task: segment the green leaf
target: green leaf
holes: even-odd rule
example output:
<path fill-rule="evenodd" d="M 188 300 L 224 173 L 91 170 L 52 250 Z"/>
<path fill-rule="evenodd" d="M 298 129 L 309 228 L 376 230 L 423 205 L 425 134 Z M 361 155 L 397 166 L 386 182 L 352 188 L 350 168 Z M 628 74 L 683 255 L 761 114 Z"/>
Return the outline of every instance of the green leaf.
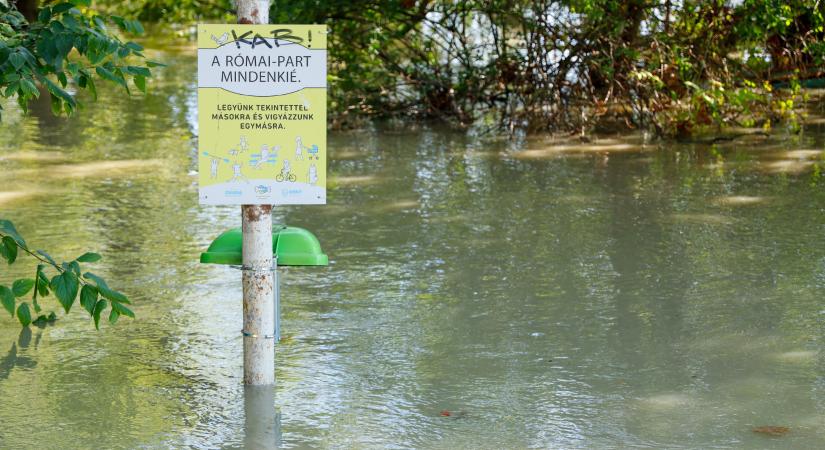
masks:
<path fill-rule="evenodd" d="M 53 14 L 57 14 L 65 12 L 71 10 L 75 5 L 71 3 L 62 3 L 53 7 L 52 10 Z"/>
<path fill-rule="evenodd" d="M 51 109 L 53 114 L 55 115 L 59 115 L 62 111 L 62 100 L 61 100 L 56 96 L 54 94 L 50 93 Z"/>
<path fill-rule="evenodd" d="M 131 23 L 134 33 L 139 34 L 143 34 L 145 31 L 142 25 L 139 21 L 135 20 L 132 20 Z"/>
<path fill-rule="evenodd" d="M 7 235 L 11 237 L 22 247 L 26 247 L 26 243 L 17 231 L 12 222 L 8 220 L 0 219 L 0 233 Z"/>
<path fill-rule="evenodd" d="M 115 77 L 116 77 L 124 82 L 120 83 L 117 84 L 121 84 L 124 87 L 127 92 L 127 94 L 131 95 L 128 85 L 126 82 L 126 78 L 121 68 L 116 68 L 114 71 Z"/>
<path fill-rule="evenodd" d="M 37 267 L 37 277 L 36 285 L 37 291 L 40 296 L 44 297 L 49 295 L 49 288 L 48 290 L 49 281 L 42 269 L 46 266 L 40 263 Z"/>
<path fill-rule="evenodd" d="M 60 100 L 66 105 L 67 109 L 72 109 L 76 106 L 76 102 L 74 98 L 67 92 L 60 87 L 48 78 L 43 76 L 39 76 L 38 79 L 46 86 L 48 90 L 52 95 Z M 54 97 L 52 100 L 54 101 Z"/>
<path fill-rule="evenodd" d="M 27 278 L 22 279 L 18 279 L 13 282 L 12 291 L 16 297 L 22 297 L 30 291 L 35 284 L 35 280 Z"/>
<path fill-rule="evenodd" d="M 58 265 L 55 261 L 49 254 L 42 250 L 37 250 L 36 253 L 42 256 L 49 262 L 53 265 L 58 267 Z"/>
<path fill-rule="evenodd" d="M 92 95 L 92 100 L 93 98 L 96 102 L 97 100 L 97 89 L 95 86 L 95 80 L 92 79 L 92 77 L 88 77 L 89 91 Z"/>
<path fill-rule="evenodd" d="M 148 68 L 139 66 L 127 66 L 126 69 L 127 72 L 136 75 L 141 75 L 145 77 L 147 77 L 151 76 L 151 72 Z"/>
<path fill-rule="evenodd" d="M 47 7 L 42 7 L 44 8 L 41 8 L 38 14 L 37 20 L 40 22 L 47 22 L 50 20 L 51 16 L 51 8 Z"/>
<path fill-rule="evenodd" d="M 18 306 L 17 311 L 17 315 L 18 319 L 23 326 L 28 326 L 32 322 L 30 309 L 27 303 L 23 302 Z"/>
<path fill-rule="evenodd" d="M 116 310 L 119 314 L 127 316 L 134 319 L 136 317 L 135 316 L 132 310 L 125 306 L 119 303 L 115 302 L 111 302 L 111 306 L 113 310 Z"/>
<path fill-rule="evenodd" d="M 91 252 L 88 252 L 75 259 L 79 262 L 90 263 L 98 261 L 102 258 L 99 254 Z"/>
<path fill-rule="evenodd" d="M 111 15 L 110 18 L 117 26 L 125 31 L 126 29 L 126 22 L 122 17 L 115 15 Z"/>
<path fill-rule="evenodd" d="M 99 29 L 104 30 L 107 28 L 103 18 L 100 16 L 94 16 L 92 19 L 94 23 Z"/>
<path fill-rule="evenodd" d="M 61 71 L 57 73 L 57 77 L 59 82 L 61 86 L 65 88 L 68 84 L 68 80 L 65 73 Z"/>
<path fill-rule="evenodd" d="M 91 315 L 93 314 L 95 306 L 97 302 L 98 296 L 98 291 L 96 287 L 89 284 L 85 284 L 82 288 L 80 294 L 80 299 L 82 307 Z"/>
<path fill-rule="evenodd" d="M 104 289 L 99 289 L 102 296 L 112 301 L 120 303 L 129 304 L 131 303 L 128 298 L 123 294 L 117 291 L 107 288 L 102 288 Z"/>
<path fill-rule="evenodd" d="M 20 81 L 20 87 L 23 92 L 25 96 L 37 98 L 40 94 L 40 92 L 35 85 L 30 79 L 26 78 L 22 78 Z"/>
<path fill-rule="evenodd" d="M 120 314 L 113 308 L 110 312 L 108 321 L 109 319 L 110 324 L 114 325 L 117 321 L 119 317 Z"/>
<path fill-rule="evenodd" d="M 75 41 L 73 36 L 68 33 L 62 33 L 56 37 L 55 46 L 58 51 L 61 58 L 65 58 L 74 46 Z"/>
<path fill-rule="evenodd" d="M 131 304 L 127 297 L 123 294 L 117 291 L 110 289 L 104 280 L 100 277 L 92 273 L 88 272 L 83 275 L 87 279 L 93 280 L 97 285 L 98 290 L 100 294 L 104 297 L 116 302 L 120 303 Z"/>
<path fill-rule="evenodd" d="M 19 70 L 25 63 L 25 57 L 19 52 L 15 52 L 10 54 L 9 59 L 13 67 L 17 70 Z"/>
<path fill-rule="evenodd" d="M 19 88 L 19 82 L 15 82 L 11 83 L 7 86 L 5 91 L 4 94 L 5 97 L 9 97 L 15 93 Z"/>
<path fill-rule="evenodd" d="M 78 292 L 79 284 L 77 276 L 72 271 L 65 271 L 51 279 L 50 287 L 55 294 L 67 314 L 69 312 L 77 296 Z"/>
<path fill-rule="evenodd" d="M 117 75 L 111 71 L 99 65 L 96 69 L 97 74 L 103 78 L 114 82 L 129 90 L 123 77 Z"/>
<path fill-rule="evenodd" d="M 135 85 L 139 90 L 145 94 L 146 92 L 146 78 L 143 76 L 139 75 L 135 75 L 133 79 L 133 81 Z"/>
<path fill-rule="evenodd" d="M 135 52 L 139 52 L 143 51 L 144 48 L 140 45 L 134 42 L 130 41 L 125 44 L 125 48 L 126 47 Z"/>
<path fill-rule="evenodd" d="M 99 326 L 100 316 L 102 312 L 107 306 L 107 301 L 104 299 L 100 299 L 96 304 L 92 314 L 94 319 L 96 329 L 99 330 Z"/>
<path fill-rule="evenodd" d="M 0 245 L 0 253 L 7 261 L 10 266 L 16 260 L 18 253 L 18 246 L 16 242 L 12 237 L 8 236 L 4 236 Z"/>
<path fill-rule="evenodd" d="M 15 305 L 15 298 L 14 294 L 11 289 L 5 286 L 0 285 L 0 301 L 5 309 L 14 317 Z"/>

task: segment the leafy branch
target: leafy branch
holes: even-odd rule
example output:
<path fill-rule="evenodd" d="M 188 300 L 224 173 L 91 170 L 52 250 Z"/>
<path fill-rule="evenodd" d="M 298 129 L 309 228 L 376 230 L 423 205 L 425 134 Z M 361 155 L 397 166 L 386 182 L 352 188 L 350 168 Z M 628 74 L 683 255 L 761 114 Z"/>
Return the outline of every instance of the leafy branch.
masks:
<path fill-rule="evenodd" d="M 112 25 L 123 32 L 139 35 L 144 31 L 140 22 L 113 15 L 109 16 L 98 14 L 89 8 L 92 0 L 73 0 L 40 7 L 36 20 L 30 22 L 8 1 L 0 0 L 0 96 L 9 98 L 15 95 L 21 108 L 26 111 L 29 100 L 39 97 L 41 92 L 37 85 L 41 85 L 50 95 L 52 110 L 55 114 L 65 113 L 70 116 L 79 106 L 77 99 L 65 89 L 71 83 L 77 90 L 86 89 L 96 101 L 97 95 L 95 79 L 99 78 L 120 85 L 130 94 L 128 79 L 141 91 L 146 93 L 146 78 L 152 75 L 149 68 L 162 65 L 148 60 L 144 65 L 131 65 L 126 61 L 131 57 L 144 58 L 143 47 L 133 41 L 123 42 L 107 26 Z"/>
<path fill-rule="evenodd" d="M 80 263 L 93 263 L 102 259 L 98 253 L 87 252 L 71 261 L 58 264 L 49 254 L 42 250 L 31 250 L 10 220 L 0 219 L 0 255 L 11 265 L 16 261 L 21 251 L 40 262 L 36 266 L 34 278 L 21 278 L 14 281 L 10 288 L 0 283 L 0 303 L 14 318 L 15 314 L 24 327 L 32 323 L 39 325 L 56 320 L 56 313 L 41 314 L 42 309 L 39 300 L 53 293 L 67 315 L 79 296 L 81 305 L 93 319 L 98 330 L 101 315 L 106 308 L 111 306 L 108 320 L 113 325 L 122 314 L 134 319 L 134 314 L 126 305 L 131 303 L 125 295 L 109 287 L 104 279 L 90 272 L 83 273 Z M 17 305 L 17 299 L 23 298 L 32 291 L 31 302 L 36 318 L 32 320 L 32 312 L 28 302 L 24 301 Z M 50 280 L 46 274 L 47 268 L 57 273 Z"/>

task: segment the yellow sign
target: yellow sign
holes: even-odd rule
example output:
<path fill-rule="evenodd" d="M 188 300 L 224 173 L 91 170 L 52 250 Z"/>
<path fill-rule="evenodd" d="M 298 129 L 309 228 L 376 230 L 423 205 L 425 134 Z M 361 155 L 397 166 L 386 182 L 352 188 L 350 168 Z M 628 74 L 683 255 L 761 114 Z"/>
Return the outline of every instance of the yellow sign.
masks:
<path fill-rule="evenodd" d="M 258 204 L 326 204 L 326 74 L 327 68 L 326 27 L 322 25 L 216 25 L 198 25 L 198 154 L 200 203 L 217 205 Z"/>

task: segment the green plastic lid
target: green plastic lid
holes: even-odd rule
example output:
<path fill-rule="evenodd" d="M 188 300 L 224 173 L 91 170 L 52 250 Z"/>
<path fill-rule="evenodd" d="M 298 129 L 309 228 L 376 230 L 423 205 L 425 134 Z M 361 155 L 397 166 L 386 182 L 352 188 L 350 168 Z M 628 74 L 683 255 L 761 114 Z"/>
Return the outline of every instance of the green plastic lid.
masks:
<path fill-rule="evenodd" d="M 277 266 L 328 266 L 328 256 L 322 252 L 319 241 L 312 233 L 305 229 L 296 227 L 282 226 L 273 230 L 273 255 L 277 255 Z M 235 265 L 242 265 L 242 232 L 240 228 L 225 231 L 212 242 L 206 252 L 202 253 L 200 259 L 200 263 Z"/>

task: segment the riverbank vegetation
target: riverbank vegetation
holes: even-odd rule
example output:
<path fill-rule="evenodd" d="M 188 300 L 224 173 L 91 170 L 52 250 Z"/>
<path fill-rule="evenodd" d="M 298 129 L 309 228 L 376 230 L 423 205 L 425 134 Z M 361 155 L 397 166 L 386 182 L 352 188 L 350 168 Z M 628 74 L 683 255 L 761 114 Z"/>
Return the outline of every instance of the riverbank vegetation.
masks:
<path fill-rule="evenodd" d="M 576 132 L 584 134 L 602 129 L 645 129 L 661 135 L 681 137 L 739 127 L 769 130 L 779 124 L 793 132 L 800 128 L 799 108 L 806 100 L 805 87 L 817 87 L 825 76 L 825 7 L 820 0 L 679 1 L 675 0 L 483 0 L 433 1 L 429 0 L 289 1 L 275 0 L 270 12 L 273 23 L 326 23 L 330 30 L 330 108 L 333 125 L 348 126 L 367 118 L 406 117 L 441 120 L 462 127 L 480 123 L 506 130 Z M 211 2 L 207 7 L 196 1 L 134 0 L 125 2 L 106 0 L 103 4 L 144 21 L 182 23 L 225 19 L 232 7 L 228 0 Z"/>
<path fill-rule="evenodd" d="M 434 120 L 460 127 L 478 125 L 502 131 L 542 131 L 588 134 L 595 131 L 641 129 L 663 136 L 685 137 L 743 127 L 767 131 L 780 126 L 792 132 L 799 131 L 801 105 L 807 101 L 807 88 L 825 85 L 825 22 L 821 0 L 739 0 L 733 1 L 619 0 L 359 0 L 353 1 L 275 0 L 269 12 L 273 23 L 326 23 L 330 32 L 330 118 L 332 127 L 352 127 L 374 118 Z M 232 1 L 102 0 L 93 5 L 128 35 L 140 22 L 169 24 L 186 36 L 195 22 L 232 21 Z M 138 88 L 144 88 L 146 69 L 130 66 L 106 67 L 95 68 L 101 77 L 125 85 L 130 76 Z M 65 74 L 54 79 L 40 80 L 57 99 L 55 107 L 72 108 L 73 97 L 64 95 Z M 114 40 L 99 48 L 125 53 L 140 51 L 138 45 Z M 95 32 L 98 12 L 74 1 L 88 20 L 79 23 Z M 67 67 L 80 88 L 93 86 L 93 77 Z M 24 98 L 37 94 L 31 84 L 22 79 L 13 91 Z M 36 1 L 17 1 L 19 10 L 37 18 Z M 66 14 L 67 3 L 47 2 L 51 12 Z M 56 45 L 57 54 L 43 60 L 46 66 L 60 60 L 63 46 Z"/>

